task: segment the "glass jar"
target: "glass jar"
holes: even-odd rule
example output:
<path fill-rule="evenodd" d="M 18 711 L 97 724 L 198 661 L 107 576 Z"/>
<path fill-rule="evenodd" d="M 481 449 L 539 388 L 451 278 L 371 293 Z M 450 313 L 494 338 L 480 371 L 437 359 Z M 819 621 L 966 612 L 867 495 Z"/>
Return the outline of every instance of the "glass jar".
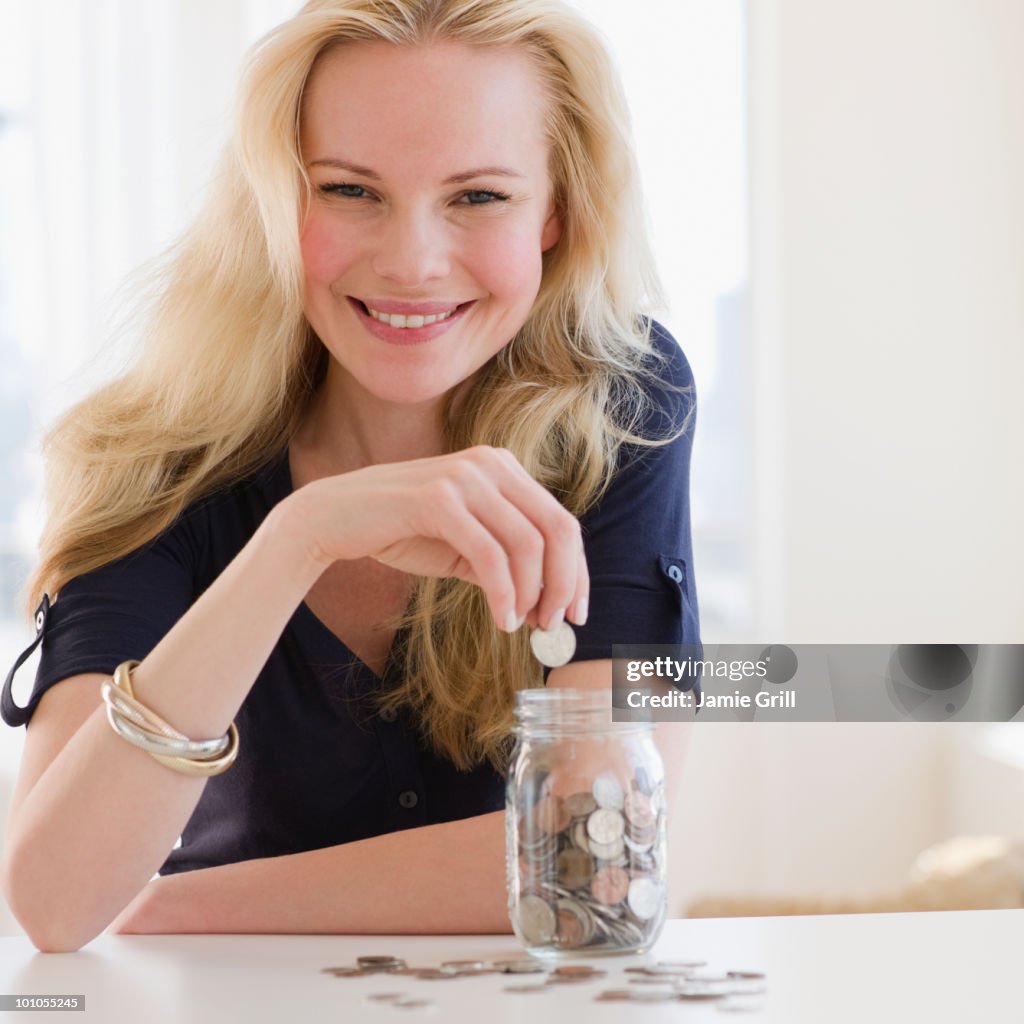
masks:
<path fill-rule="evenodd" d="M 507 782 L 506 825 L 509 912 L 514 931 L 530 954 L 547 957 L 588 954 L 645 952 L 657 938 L 666 916 L 666 826 L 663 765 L 653 739 L 652 722 L 612 722 L 612 690 L 537 689 L 517 693 L 515 737 L 517 741 Z"/>

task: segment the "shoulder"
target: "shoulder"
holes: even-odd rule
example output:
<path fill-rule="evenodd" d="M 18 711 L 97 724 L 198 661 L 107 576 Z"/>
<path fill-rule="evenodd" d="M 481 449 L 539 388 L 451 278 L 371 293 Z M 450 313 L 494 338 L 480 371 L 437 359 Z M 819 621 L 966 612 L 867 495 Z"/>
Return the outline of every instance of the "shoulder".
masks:
<path fill-rule="evenodd" d="M 654 442 L 672 439 L 673 447 L 688 446 L 692 439 L 696 415 L 696 389 L 690 364 L 680 344 L 662 324 L 653 319 L 649 321 L 650 350 L 643 362 L 638 381 L 642 391 L 642 408 L 635 432 L 644 438 Z M 634 456 L 652 456 L 652 450 L 640 443 L 628 443 L 623 446 L 623 454 L 630 462 Z"/>
<path fill-rule="evenodd" d="M 286 450 L 257 468 L 199 497 L 189 504 L 165 532 L 153 542 L 188 548 L 198 576 L 214 576 L 230 562 L 252 536 L 272 507 L 286 495 L 291 487 Z M 196 580 L 205 585 L 213 580 L 209 578 Z"/>
<path fill-rule="evenodd" d="M 87 589 L 104 579 L 118 582 L 168 579 L 171 574 L 189 578 L 198 591 L 204 589 L 244 546 L 272 506 L 288 489 L 287 462 L 278 456 L 258 469 L 197 496 L 158 534 L 132 551 L 115 558 L 89 573 L 71 580 L 61 589 L 61 595 Z"/>
<path fill-rule="evenodd" d="M 694 384 L 693 374 L 688 360 L 679 342 L 659 321 L 649 319 L 649 335 L 657 366 L 661 371 L 662 378 L 672 386 L 692 388 Z"/>

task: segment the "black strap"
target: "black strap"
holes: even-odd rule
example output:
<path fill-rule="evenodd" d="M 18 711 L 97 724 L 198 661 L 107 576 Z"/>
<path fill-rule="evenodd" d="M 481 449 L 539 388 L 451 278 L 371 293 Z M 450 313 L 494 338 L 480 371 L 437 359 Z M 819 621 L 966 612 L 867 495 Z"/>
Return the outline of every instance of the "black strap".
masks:
<path fill-rule="evenodd" d="M 50 610 L 50 597 L 45 593 L 34 615 L 36 630 L 35 640 L 19 655 L 6 677 L 0 697 L 0 714 L 9 726 L 19 726 L 28 723 L 30 715 L 28 707 L 19 707 L 13 699 L 12 689 L 15 673 L 33 653 L 42 641 Z"/>

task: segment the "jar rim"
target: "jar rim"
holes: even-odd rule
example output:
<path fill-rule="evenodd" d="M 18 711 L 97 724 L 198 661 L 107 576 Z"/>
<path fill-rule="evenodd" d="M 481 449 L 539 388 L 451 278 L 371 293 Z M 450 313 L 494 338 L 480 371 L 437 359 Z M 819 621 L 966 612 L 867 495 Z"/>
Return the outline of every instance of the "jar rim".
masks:
<path fill-rule="evenodd" d="M 556 728 L 589 731 L 610 730 L 616 733 L 635 731 L 649 731 L 651 722 L 643 720 L 616 721 L 612 687 L 608 686 L 597 690 L 559 687 L 554 689 L 534 688 L 517 691 L 514 712 L 515 730 Z"/>
<path fill-rule="evenodd" d="M 519 690 L 516 694 L 516 701 L 519 706 L 541 705 L 552 703 L 566 703 L 589 704 L 601 707 L 612 704 L 612 690 L 609 686 L 598 690 L 562 687 L 553 688 L 539 687 Z"/>

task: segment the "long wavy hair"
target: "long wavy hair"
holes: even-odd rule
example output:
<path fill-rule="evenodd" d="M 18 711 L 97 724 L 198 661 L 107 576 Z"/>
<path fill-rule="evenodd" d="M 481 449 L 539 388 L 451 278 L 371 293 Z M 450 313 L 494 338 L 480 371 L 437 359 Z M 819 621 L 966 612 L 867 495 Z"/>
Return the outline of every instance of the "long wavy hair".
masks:
<path fill-rule="evenodd" d="M 437 41 L 520 47 L 532 57 L 546 92 L 551 181 L 563 225 L 560 240 L 544 256 L 542 283 L 530 316 L 516 336 L 485 367 L 455 417 L 445 410 L 448 451 L 480 444 L 508 447 L 531 475 L 579 517 L 609 486 L 622 444 L 665 444 L 670 438 L 641 437 L 649 381 L 659 370 L 644 312 L 661 298 L 647 241 L 627 114 L 618 79 L 600 38 L 585 21 L 558 0 L 313 0 L 253 47 L 238 94 L 234 131 L 199 215 L 154 272 L 139 357 L 125 372 L 68 411 L 46 436 L 48 521 L 41 542 L 41 559 L 27 586 L 30 610 L 44 591 L 55 595 L 67 581 L 135 550 L 166 530 L 190 503 L 265 466 L 287 446 L 324 375 L 328 355 L 304 315 L 299 229 L 313 192 L 300 155 L 300 115 L 304 90 L 317 57 L 338 43 L 372 39 L 412 46 Z M 407 627 L 400 686 L 376 696 L 380 706 L 409 706 L 427 743 L 463 770 L 486 761 L 505 770 L 515 691 L 542 683 L 523 630 L 509 636 L 495 626 L 480 588 L 455 579 L 418 579 L 407 611 L 390 625 Z"/>

